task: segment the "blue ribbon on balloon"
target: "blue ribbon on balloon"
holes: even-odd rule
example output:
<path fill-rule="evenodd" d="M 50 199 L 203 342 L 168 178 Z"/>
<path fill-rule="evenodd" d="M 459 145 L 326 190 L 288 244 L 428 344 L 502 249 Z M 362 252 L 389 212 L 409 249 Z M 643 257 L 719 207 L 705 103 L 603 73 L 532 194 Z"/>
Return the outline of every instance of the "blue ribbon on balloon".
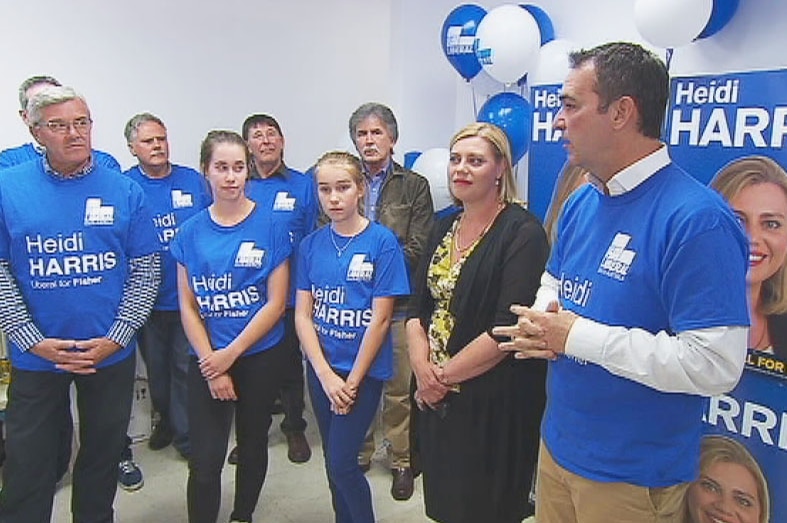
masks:
<path fill-rule="evenodd" d="M 489 123 L 495 125 L 505 132 L 511 149 L 512 163 L 516 164 L 525 154 L 529 147 L 532 124 L 532 108 L 529 102 L 519 95 L 512 92 L 502 92 L 491 97 L 483 104 L 477 116 L 477 121 Z"/>
<path fill-rule="evenodd" d="M 474 47 L 476 31 L 479 23 L 486 14 L 486 10 L 479 6 L 472 4 L 465 4 L 457 7 L 449 14 L 443 24 L 441 34 L 441 43 L 444 54 L 453 67 L 465 80 L 469 81 L 477 75 L 482 68 L 476 57 Z"/>

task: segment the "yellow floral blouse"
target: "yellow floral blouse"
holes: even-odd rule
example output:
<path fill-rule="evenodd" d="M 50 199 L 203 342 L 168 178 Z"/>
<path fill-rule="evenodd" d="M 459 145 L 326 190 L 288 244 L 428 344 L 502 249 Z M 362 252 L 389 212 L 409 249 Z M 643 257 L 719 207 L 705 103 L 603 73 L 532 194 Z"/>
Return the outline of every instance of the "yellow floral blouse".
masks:
<path fill-rule="evenodd" d="M 463 265 L 468 256 L 473 252 L 480 238 L 471 244 L 457 261 L 452 264 L 451 255 L 454 238 L 459 224 L 459 218 L 448 231 L 435 251 L 427 272 L 427 286 L 434 299 L 435 303 L 428 332 L 428 337 L 430 349 L 429 354 L 431 362 L 441 367 L 445 365 L 451 357 L 447 350 L 448 341 L 455 324 L 455 319 L 449 310 L 449 304 L 457 281 Z M 460 386 L 454 385 L 451 389 L 458 392 Z"/>

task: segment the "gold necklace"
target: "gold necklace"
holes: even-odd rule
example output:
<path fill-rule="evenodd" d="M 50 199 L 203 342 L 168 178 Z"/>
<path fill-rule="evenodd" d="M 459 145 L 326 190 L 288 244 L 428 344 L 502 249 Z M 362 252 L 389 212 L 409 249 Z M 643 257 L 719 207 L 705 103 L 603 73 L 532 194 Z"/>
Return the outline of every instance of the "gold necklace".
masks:
<path fill-rule="evenodd" d="M 504 207 L 502 203 L 499 203 L 494 214 L 479 234 L 474 237 L 464 248 L 460 246 L 461 241 L 460 236 L 465 217 L 466 215 L 463 213 L 460 219 L 454 239 L 454 246 L 457 252 L 462 256 L 466 252 L 489 231 L 494 221 Z"/>

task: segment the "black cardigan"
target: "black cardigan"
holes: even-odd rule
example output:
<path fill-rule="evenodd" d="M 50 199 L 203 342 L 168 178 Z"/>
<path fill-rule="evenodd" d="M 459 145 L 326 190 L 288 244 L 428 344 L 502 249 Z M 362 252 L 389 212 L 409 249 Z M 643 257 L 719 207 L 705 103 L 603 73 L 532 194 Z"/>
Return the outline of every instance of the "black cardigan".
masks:
<path fill-rule="evenodd" d="M 549 252 L 548 242 L 543 228 L 535 216 L 517 204 L 508 204 L 500 213 L 490 229 L 480 241 L 463 265 L 449 304 L 449 309 L 456 319 L 455 327 L 449 338 L 446 350 L 453 356 L 484 331 L 490 334 L 493 327 L 513 325 L 518 318 L 508 310 L 511 304 L 532 305 Z M 423 328 L 427 332 L 435 304 L 427 285 L 426 277 L 429 264 L 436 249 L 458 216 L 458 212 L 437 221 L 432 228 L 414 282 L 414 294 L 411 300 L 409 318 L 420 318 Z"/>

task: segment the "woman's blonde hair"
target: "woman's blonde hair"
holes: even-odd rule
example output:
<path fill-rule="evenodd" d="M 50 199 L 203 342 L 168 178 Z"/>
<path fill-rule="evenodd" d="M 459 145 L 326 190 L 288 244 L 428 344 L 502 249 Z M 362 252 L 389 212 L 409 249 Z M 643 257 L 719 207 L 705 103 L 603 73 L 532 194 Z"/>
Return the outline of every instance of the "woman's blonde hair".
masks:
<path fill-rule="evenodd" d="M 763 156 L 747 156 L 735 160 L 722 167 L 709 184 L 729 202 L 739 194 L 744 188 L 764 183 L 771 183 L 781 188 L 787 198 L 787 172 L 776 162 L 770 158 Z M 769 278 L 762 285 L 760 310 L 767 315 L 774 314 L 781 314 L 787 312 L 787 263 L 785 263 Z"/>
<path fill-rule="evenodd" d="M 498 200 L 505 203 L 522 202 L 517 193 L 516 181 L 513 174 L 510 146 L 506 134 L 498 127 L 492 124 L 481 122 L 475 122 L 465 126 L 452 137 L 449 148 L 453 147 L 460 140 L 472 137 L 482 137 L 492 146 L 497 161 L 502 162 L 503 171 L 498 189 Z M 452 194 L 452 199 L 457 206 L 463 203 Z"/>
<path fill-rule="evenodd" d="M 357 157 L 350 153 L 342 151 L 332 151 L 324 154 L 319 158 L 315 165 L 314 172 L 314 182 L 316 187 L 319 173 L 321 168 L 329 165 L 343 169 L 349 174 L 359 190 L 358 213 L 364 214 L 364 196 L 366 192 L 366 178 L 363 172 L 362 162 Z"/>
<path fill-rule="evenodd" d="M 756 484 L 757 494 L 760 506 L 759 523 L 768 523 L 770 514 L 770 501 L 767 481 L 758 463 L 747 449 L 739 442 L 728 437 L 715 435 L 704 437 L 701 444 L 700 465 L 701 474 L 706 472 L 713 465 L 720 462 L 737 464 L 745 468 L 752 476 Z"/>
<path fill-rule="evenodd" d="M 587 182 L 586 176 L 589 172 L 580 166 L 566 163 L 560 173 L 558 177 L 553 195 L 544 222 L 544 227 L 550 244 L 554 245 L 557 239 L 557 222 L 565 202 L 572 193 L 578 188 Z"/>

